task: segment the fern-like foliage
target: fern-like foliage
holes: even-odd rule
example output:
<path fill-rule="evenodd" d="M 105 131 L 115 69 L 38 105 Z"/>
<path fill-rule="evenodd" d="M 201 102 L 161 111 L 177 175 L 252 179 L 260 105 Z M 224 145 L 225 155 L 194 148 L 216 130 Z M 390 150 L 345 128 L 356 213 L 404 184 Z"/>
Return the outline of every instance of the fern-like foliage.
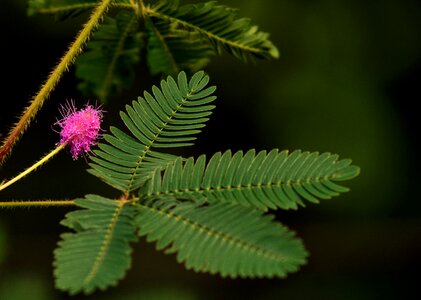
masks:
<path fill-rule="evenodd" d="M 280 224 L 273 221 L 273 216 L 263 216 L 261 212 L 254 209 L 226 203 L 220 203 L 211 205 L 189 202 L 181 202 L 167 198 L 161 198 L 138 203 L 139 213 L 136 218 L 136 222 L 140 229 L 139 233 L 141 236 L 146 235 L 148 241 L 157 241 L 157 249 L 165 249 L 166 253 L 177 253 L 177 261 L 185 263 L 186 268 L 202 272 L 218 273 L 225 277 L 284 277 L 287 273 L 295 271 L 305 262 L 307 254 L 300 240 L 294 237 L 294 233 L 288 230 Z"/>
<path fill-rule="evenodd" d="M 147 9 L 146 12 L 152 19 L 159 19 L 167 22 L 177 28 L 200 34 L 212 44 L 219 54 L 223 48 L 229 53 L 245 61 L 253 57 L 268 59 L 279 57 L 279 52 L 269 39 L 269 35 L 265 32 L 259 31 L 257 26 L 251 24 L 250 19 L 244 18 L 237 18 L 237 10 L 222 5 L 218 5 L 215 1 L 197 4 L 190 4 L 178 7 L 174 1 L 159 1 L 158 4 Z"/>
<path fill-rule="evenodd" d="M 274 149 L 268 153 L 262 150 L 256 154 L 255 150 L 247 151 L 244 155 L 241 150 L 233 155 L 229 150 L 223 153 L 219 152 L 212 156 L 207 165 L 205 155 L 200 156 L 195 163 L 194 158 L 189 158 L 185 162 L 180 158 L 167 167 L 161 179 L 161 172 L 157 170 L 152 178 L 143 188 L 141 194 L 158 197 L 172 196 L 177 198 L 198 199 L 203 199 L 213 202 L 230 202 L 262 209 L 270 208 L 297 209 L 297 204 L 304 206 L 303 199 L 316 203 L 321 199 L 329 199 L 333 196 L 338 196 L 341 192 L 345 192 L 349 189 L 333 182 L 338 181 L 348 180 L 358 175 L 359 168 L 351 165 L 351 160 L 347 159 L 338 161 L 338 156 L 329 153 L 307 152 L 295 151 L 291 153 Z"/>
<path fill-rule="evenodd" d="M 131 251 L 130 242 L 136 241 L 134 217 L 135 208 L 127 202 L 108 199 L 93 195 L 89 195 L 84 199 L 77 199 L 75 204 L 84 209 L 68 213 L 62 224 L 74 230 L 76 233 L 65 233 L 61 235 L 62 240 L 58 243 L 58 247 L 55 252 L 55 275 L 57 288 L 68 291 L 72 294 L 80 292 L 91 293 L 97 288 L 104 289 L 111 285 L 116 285 L 117 281 L 123 277 L 131 262 Z"/>
<path fill-rule="evenodd" d="M 152 74 L 166 74 L 174 76 L 181 70 L 188 70 L 194 72 L 204 67 L 209 61 L 209 57 L 215 54 L 212 47 L 204 40 L 200 34 L 186 32 L 185 30 L 173 29 L 170 23 L 157 20 L 154 22 L 148 19 L 145 23 L 147 38 L 147 58 L 149 69 Z"/>
<path fill-rule="evenodd" d="M 176 76 L 181 69 L 192 73 L 204 67 L 215 53 L 221 53 L 222 49 L 244 61 L 255 58 L 269 59 L 278 58 L 280 53 L 269 39 L 269 35 L 261 31 L 246 18 L 237 18 L 237 10 L 223 5 L 219 5 L 214 1 L 196 4 L 179 5 L 179 1 L 171 0 L 153 1 L 151 5 L 128 0 L 114 0 L 111 5 L 114 11 L 121 11 L 116 17 L 107 17 L 94 37 L 88 44 L 88 51 L 76 60 L 76 73 L 81 82 L 78 86 L 85 95 L 92 96 L 102 101 L 130 85 L 133 77 L 133 65 L 140 60 L 141 48 L 146 45 L 146 60 L 152 74 L 159 74 Z M 99 0 L 29 0 L 28 15 L 39 13 L 57 15 L 61 18 L 77 15 L 96 6 Z"/>
<path fill-rule="evenodd" d="M 209 104 L 217 98 L 212 95 L 216 88 L 212 86 L 206 88 L 210 78 L 202 71 L 197 73 L 188 81 L 184 71 L 179 74 L 177 83 L 171 76 L 166 80 L 161 81 L 160 88 L 153 86 L 152 93 L 144 92 L 144 98 L 139 97 L 138 101 L 133 101 L 132 106 L 126 105 L 126 112 L 121 112 L 121 118 L 131 133 L 131 136 L 114 127 L 110 128 L 112 135 L 103 136 L 109 144 L 99 144 L 100 150 L 95 151 L 96 157 L 92 157 L 93 163 L 89 171 L 114 187 L 126 193 L 138 189 L 152 174 L 155 168 L 164 168 L 171 162 L 175 160 L 175 156 L 158 152 L 157 149 L 190 146 L 196 138 L 194 135 L 198 134 L 204 126 L 214 106 Z"/>
<path fill-rule="evenodd" d="M 128 87 L 132 84 L 134 77 L 134 72 L 133 67 L 139 60 L 140 56 L 140 52 L 143 46 L 142 33 L 138 32 L 138 17 L 134 12 L 126 11 L 121 11 L 114 17 L 106 17 L 103 24 L 95 34 L 93 40 L 88 44 L 86 52 L 82 54 L 76 62 L 76 75 L 81 81 L 78 88 L 86 95 L 91 96 L 95 96 L 103 102 L 110 96 L 117 94 L 123 89 Z"/>
<path fill-rule="evenodd" d="M 136 232 L 167 253 L 176 253 L 178 262 L 185 264 L 186 268 L 199 272 L 217 273 L 224 277 L 284 277 L 289 273 L 295 271 L 306 262 L 307 253 L 300 239 L 296 238 L 294 233 L 274 220 L 273 216 L 265 213 L 270 209 L 295 209 L 306 200 L 316 203 L 321 199 L 327 199 L 349 190 L 336 182 L 350 179 L 358 175 L 359 168 L 352 165 L 349 159 L 339 160 L 337 155 L 327 153 L 273 150 L 256 152 L 256 150 L 216 153 L 207 161 L 205 155 L 187 159 L 170 154 L 159 152 L 168 148 L 190 146 L 208 119 L 214 106 L 210 104 L 216 97 L 212 95 L 216 87 L 206 87 L 210 79 L 201 70 L 188 79 L 184 72 L 179 73 L 177 81 L 170 77 L 161 81 L 160 88 L 154 86 L 151 93 L 145 92 L 143 97 L 127 106 L 121 117 L 130 134 L 111 126 L 111 133 L 104 136 L 106 143 L 100 144 L 92 159 L 90 172 L 124 193 L 122 198 L 114 201 L 94 195 L 76 200 L 76 204 L 85 209 L 67 214 L 62 224 L 72 229 L 76 233 L 64 233 L 55 254 L 55 274 L 57 287 L 73 294 L 80 292 L 88 293 L 115 284 L 123 276 L 130 264 L 130 242 L 136 241 Z"/>

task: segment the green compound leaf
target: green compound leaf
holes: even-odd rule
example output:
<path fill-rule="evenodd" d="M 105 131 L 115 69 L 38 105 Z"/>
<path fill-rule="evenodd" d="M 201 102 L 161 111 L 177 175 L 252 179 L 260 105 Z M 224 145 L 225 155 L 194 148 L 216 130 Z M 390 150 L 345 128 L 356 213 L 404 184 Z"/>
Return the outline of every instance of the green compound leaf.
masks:
<path fill-rule="evenodd" d="M 148 43 L 147 50 L 147 60 L 151 74 L 157 74 L 174 75 L 178 74 L 179 70 L 187 70 L 194 72 L 204 67 L 209 61 L 209 57 L 215 54 L 212 47 L 204 40 L 200 34 L 187 32 L 183 30 L 174 29 L 169 23 L 161 21 L 152 17 L 153 22 L 148 19 L 145 23 Z"/>
<path fill-rule="evenodd" d="M 62 224 L 74 230 L 74 233 L 65 233 L 61 235 L 62 240 L 58 243 L 58 247 L 54 253 L 55 259 L 54 263 L 56 283 L 57 288 L 73 294 L 81 292 L 88 294 L 97 289 L 103 290 L 109 286 L 116 285 L 118 280 L 122 278 L 131 264 L 131 251 L 130 242 L 136 241 L 134 217 L 136 209 L 126 202 L 113 200 L 94 195 L 89 195 L 84 199 L 79 199 L 75 201 L 78 206 L 85 209 L 68 213 Z"/>
<path fill-rule="evenodd" d="M 237 18 L 237 10 L 211 2 L 179 6 L 178 1 L 170 0 L 158 1 L 151 5 L 142 5 L 140 10 L 136 1 L 124 0 L 115 0 L 109 6 L 119 12 L 116 21 L 114 17 L 107 16 L 104 23 L 88 45 L 88 51 L 79 58 L 76 63 L 76 75 L 82 81 L 79 87 L 85 95 L 94 96 L 103 101 L 109 96 L 117 93 L 132 82 L 133 76 L 132 66 L 140 60 L 140 51 L 143 46 L 143 36 L 147 41 L 147 51 L 145 51 L 148 65 L 152 74 L 176 75 L 181 69 L 193 73 L 207 65 L 211 57 L 216 53 L 220 53 L 224 49 L 241 60 L 246 61 L 255 57 L 264 59 L 279 58 L 279 52 L 269 39 L 269 34 L 259 31 L 257 26 L 252 25 L 248 18 Z M 29 0 L 28 14 L 52 14 L 62 18 L 77 15 L 97 5 L 98 0 Z M 137 28 L 144 28 L 144 32 L 137 32 Z M 139 26 L 138 22 L 144 23 Z M 121 17 L 128 15 L 132 17 Z M 119 23 L 118 17 L 122 19 Z"/>
<path fill-rule="evenodd" d="M 133 101 L 132 106 L 126 105 L 126 112 L 120 112 L 121 118 L 131 133 L 131 136 L 114 127 L 111 128 L 111 133 L 103 137 L 109 144 L 99 144 L 100 149 L 93 152 L 97 155 L 90 158 L 95 162 L 89 165 L 93 168 L 88 171 L 112 186 L 126 193 L 136 190 L 151 176 L 153 171 L 164 168 L 178 157 L 172 155 L 160 153 L 156 149 L 191 146 L 205 124 L 214 106 L 209 104 L 217 98 L 213 94 L 216 88 L 214 86 L 206 87 L 210 78 L 201 71 L 194 74 L 188 82 L 185 72 L 179 73 L 177 82 L 171 77 L 161 81 L 160 90 L 157 86 L 152 86 L 152 94 L 145 92 L 143 98 L 139 97 L 138 101 Z"/>
<path fill-rule="evenodd" d="M 338 156 L 329 153 L 307 152 L 295 151 L 289 154 L 287 150 L 280 152 L 276 149 L 269 152 L 261 151 L 257 153 L 252 149 L 244 154 L 241 150 L 233 155 L 229 150 L 223 153 L 217 152 L 207 163 L 204 154 L 195 161 L 192 157 L 184 161 L 180 158 L 166 168 L 162 178 L 159 169 L 141 190 L 141 196 L 152 197 L 171 196 L 171 197 L 222 202 L 231 202 L 261 209 L 297 209 L 297 204 L 305 207 L 303 199 L 316 203 L 321 199 L 329 199 L 349 190 L 333 181 L 349 180 L 359 174 L 359 168 L 352 165 L 350 159 L 338 160 Z"/>
<path fill-rule="evenodd" d="M 178 8 L 175 1 L 170 1 L 169 5 L 165 5 L 166 1 L 161 1 L 156 6 L 146 7 L 145 13 L 152 18 L 159 19 L 168 23 L 174 28 L 199 34 L 209 42 L 216 50 L 219 54 L 223 48 L 229 53 L 242 60 L 245 61 L 253 57 L 268 59 L 278 58 L 279 54 L 278 50 L 269 39 L 269 34 L 258 30 L 257 26 L 251 25 L 250 20 L 246 18 L 237 18 L 237 10 L 221 5 L 217 5 L 215 1 L 198 4 L 190 4 L 179 7 Z"/>
<path fill-rule="evenodd" d="M 229 203 L 220 203 L 211 205 L 188 202 L 181 202 L 169 199 L 153 199 L 138 204 L 139 212 L 135 221 L 140 228 L 139 235 L 146 236 L 149 242 L 157 241 L 157 249 L 165 249 L 165 253 L 177 253 L 177 261 L 185 264 L 186 268 L 199 272 L 219 273 L 222 277 L 285 277 L 288 273 L 296 271 L 299 267 L 305 263 L 307 255 L 301 240 L 295 238 L 295 234 L 280 224 L 272 220 L 273 216 L 265 216 L 258 210 Z"/>
<path fill-rule="evenodd" d="M 92 96 L 104 102 L 110 96 L 117 94 L 123 89 L 128 87 L 132 84 L 134 77 L 134 72 L 133 67 L 139 60 L 140 56 L 140 52 L 143 46 L 142 34 L 137 32 L 138 26 L 138 18 L 134 12 L 122 11 L 115 17 L 105 17 L 104 23 L 94 35 L 94 38 L 87 44 L 87 51 L 82 54 L 77 60 L 75 64 L 76 68 L 76 77 L 82 81 L 78 87 L 85 95 Z"/>

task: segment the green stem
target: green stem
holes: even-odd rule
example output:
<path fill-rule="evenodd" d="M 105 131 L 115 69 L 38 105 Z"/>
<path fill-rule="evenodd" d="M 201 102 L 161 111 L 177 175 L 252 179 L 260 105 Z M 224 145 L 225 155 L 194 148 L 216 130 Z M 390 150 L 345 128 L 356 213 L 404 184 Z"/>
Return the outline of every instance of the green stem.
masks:
<path fill-rule="evenodd" d="M 0 202 L 0 208 L 7 208 L 26 207 L 47 207 L 70 206 L 74 206 L 75 204 L 74 200 L 38 200 L 36 201 L 16 201 Z"/>
<path fill-rule="evenodd" d="M 6 188 L 24 177 L 47 162 L 47 161 L 53 157 L 64 148 L 66 144 L 60 144 L 59 146 L 52 151 L 46 155 L 33 165 L 12 179 L 0 185 L 0 191 Z"/>
<path fill-rule="evenodd" d="M 82 52 L 82 48 L 89 38 L 94 29 L 98 26 L 101 19 L 109 7 L 112 0 L 102 0 L 92 13 L 89 19 L 77 36 L 74 42 L 70 46 L 68 50 L 57 65 L 50 74 L 50 75 L 37 94 L 32 100 L 29 106 L 25 110 L 19 121 L 11 131 L 6 139 L 0 149 L 0 164 L 2 163 L 11 151 L 15 143 L 16 143 L 27 128 L 34 117 L 50 94 L 54 89 L 64 73 L 73 63 L 78 55 Z"/>

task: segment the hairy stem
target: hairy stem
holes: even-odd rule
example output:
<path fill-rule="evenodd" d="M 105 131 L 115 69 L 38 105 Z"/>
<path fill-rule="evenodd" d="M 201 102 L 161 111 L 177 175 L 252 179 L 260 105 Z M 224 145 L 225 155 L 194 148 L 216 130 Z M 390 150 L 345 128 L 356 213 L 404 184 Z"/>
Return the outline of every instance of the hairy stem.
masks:
<path fill-rule="evenodd" d="M 50 94 L 54 89 L 64 73 L 73 63 L 75 59 L 82 51 L 83 45 L 87 42 L 93 31 L 99 24 L 101 19 L 109 7 L 112 0 L 102 0 L 92 13 L 89 19 L 77 36 L 74 42 L 70 46 L 68 50 L 50 74 L 47 80 L 41 87 L 39 91 L 30 103 L 23 113 L 19 121 L 11 131 L 6 139 L 0 149 L 0 164 L 3 163 L 15 144 L 27 128 L 34 117 Z"/>
<path fill-rule="evenodd" d="M 10 208 L 25 207 L 29 208 L 30 207 L 48 207 L 69 206 L 75 206 L 75 204 L 74 200 L 38 200 L 36 201 L 16 201 L 0 202 L 0 208 Z"/>
<path fill-rule="evenodd" d="M 66 144 L 60 144 L 59 146 L 52 151 L 46 155 L 33 165 L 12 179 L 1 184 L 0 187 L 0 191 L 6 188 L 24 177 L 44 164 L 53 157 L 64 148 Z"/>

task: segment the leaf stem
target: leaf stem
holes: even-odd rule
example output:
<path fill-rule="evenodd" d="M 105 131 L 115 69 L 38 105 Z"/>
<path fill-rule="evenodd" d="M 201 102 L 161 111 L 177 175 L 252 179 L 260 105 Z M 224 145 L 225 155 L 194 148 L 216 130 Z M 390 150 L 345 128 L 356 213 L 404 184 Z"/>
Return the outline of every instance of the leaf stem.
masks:
<path fill-rule="evenodd" d="M 15 126 L 10 132 L 0 149 L 0 164 L 2 164 L 16 143 L 27 128 L 34 117 L 50 94 L 54 89 L 64 73 L 73 63 L 75 59 L 82 51 L 83 45 L 87 42 L 93 31 L 99 24 L 102 17 L 109 7 L 112 0 L 102 0 L 92 13 L 89 19 L 85 24 L 83 28 L 79 33 L 73 43 L 69 46 L 68 50 L 50 74 L 48 78 L 42 86 L 39 91 L 32 100 L 29 106 L 26 108 L 17 124 Z"/>
<path fill-rule="evenodd" d="M 0 202 L 0 208 L 7 208 L 26 207 L 50 207 L 71 206 L 75 206 L 75 204 L 74 200 L 37 200 L 35 201 L 12 201 Z"/>
<path fill-rule="evenodd" d="M 118 201 L 118 205 L 113 213 L 111 221 L 107 227 L 103 238 L 104 238 L 102 242 L 97 255 L 96 256 L 92 266 L 89 271 L 89 272 L 83 281 L 83 286 L 88 287 L 98 274 L 99 271 L 103 264 L 107 254 L 110 252 L 110 247 L 113 237 L 116 233 L 116 229 L 119 216 L 122 214 L 124 206 L 128 201 Z"/>
<path fill-rule="evenodd" d="M 0 191 L 6 188 L 24 177 L 39 167 L 44 164 L 58 153 L 67 145 L 65 144 L 61 144 L 52 151 L 46 155 L 37 162 L 27 169 L 12 179 L 4 183 L 0 184 Z"/>

